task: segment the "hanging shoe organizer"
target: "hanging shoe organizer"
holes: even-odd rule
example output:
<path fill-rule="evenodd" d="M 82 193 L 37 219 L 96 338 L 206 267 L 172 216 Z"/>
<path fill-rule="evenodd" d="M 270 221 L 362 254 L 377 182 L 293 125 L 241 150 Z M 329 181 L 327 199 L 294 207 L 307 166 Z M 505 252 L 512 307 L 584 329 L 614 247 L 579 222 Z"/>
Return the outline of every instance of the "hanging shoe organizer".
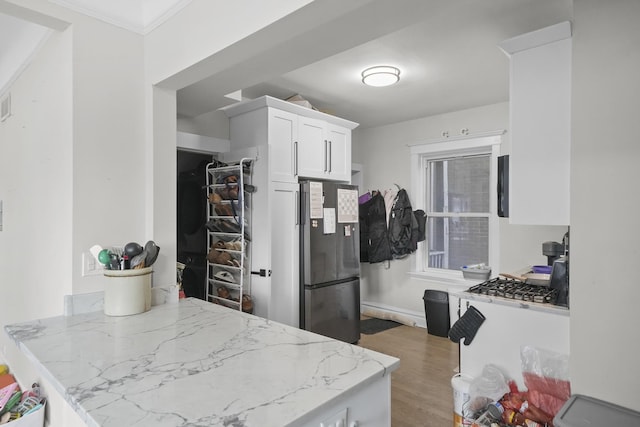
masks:
<path fill-rule="evenodd" d="M 237 165 L 223 166 L 216 162 L 209 164 L 206 170 L 208 195 L 207 222 L 207 242 L 209 249 L 207 256 L 207 276 L 205 286 L 205 295 L 207 301 L 251 313 L 253 312 L 250 284 L 250 241 L 251 219 L 251 194 L 253 190 L 251 183 L 251 168 L 253 159 L 244 158 Z"/>

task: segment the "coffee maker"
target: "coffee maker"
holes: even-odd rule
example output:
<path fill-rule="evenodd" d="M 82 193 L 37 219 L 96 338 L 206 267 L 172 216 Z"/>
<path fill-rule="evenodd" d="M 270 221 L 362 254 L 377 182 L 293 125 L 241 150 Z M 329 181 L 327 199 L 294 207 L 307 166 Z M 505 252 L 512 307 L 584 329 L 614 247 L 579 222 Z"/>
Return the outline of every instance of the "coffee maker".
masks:
<path fill-rule="evenodd" d="M 557 305 L 569 307 L 569 230 L 563 237 L 563 243 L 553 242 L 543 242 L 543 253 L 548 259 L 548 265 L 552 266 L 549 285 L 551 289 L 557 289 L 557 297 L 555 303 Z"/>

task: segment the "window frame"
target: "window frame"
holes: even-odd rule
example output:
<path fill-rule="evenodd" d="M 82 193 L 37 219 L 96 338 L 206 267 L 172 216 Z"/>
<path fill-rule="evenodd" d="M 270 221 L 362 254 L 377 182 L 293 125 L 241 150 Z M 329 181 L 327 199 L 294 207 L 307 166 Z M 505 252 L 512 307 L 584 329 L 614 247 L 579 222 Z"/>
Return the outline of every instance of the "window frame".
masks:
<path fill-rule="evenodd" d="M 456 157 L 489 154 L 490 158 L 490 189 L 497 189 L 497 159 L 500 153 L 504 129 L 480 134 L 418 142 L 409 144 L 411 155 L 412 191 L 414 195 L 414 209 L 421 209 L 427 212 L 427 202 L 426 198 L 427 190 L 426 161 Z M 419 243 L 416 252 L 414 267 L 410 274 L 415 277 L 443 282 L 465 282 L 461 271 L 447 270 L 428 267 L 426 241 Z M 497 191 L 490 191 L 488 227 L 489 227 L 488 250 L 489 264 L 493 271 L 499 271 L 499 220 L 497 214 Z"/>

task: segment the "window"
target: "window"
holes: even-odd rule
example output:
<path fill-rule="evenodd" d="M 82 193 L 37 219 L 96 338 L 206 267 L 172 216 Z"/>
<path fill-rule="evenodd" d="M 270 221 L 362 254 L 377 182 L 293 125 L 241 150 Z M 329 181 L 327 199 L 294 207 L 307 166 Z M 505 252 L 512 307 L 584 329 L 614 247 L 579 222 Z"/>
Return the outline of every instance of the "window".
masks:
<path fill-rule="evenodd" d="M 464 265 L 484 263 L 497 269 L 497 216 L 495 212 L 496 198 L 496 165 L 501 133 L 487 136 L 466 138 L 411 145 L 413 166 L 412 172 L 416 197 L 416 209 L 421 208 L 427 213 L 426 238 L 420 245 L 417 253 L 416 272 L 420 274 L 454 279 L 461 277 L 460 267 Z"/>

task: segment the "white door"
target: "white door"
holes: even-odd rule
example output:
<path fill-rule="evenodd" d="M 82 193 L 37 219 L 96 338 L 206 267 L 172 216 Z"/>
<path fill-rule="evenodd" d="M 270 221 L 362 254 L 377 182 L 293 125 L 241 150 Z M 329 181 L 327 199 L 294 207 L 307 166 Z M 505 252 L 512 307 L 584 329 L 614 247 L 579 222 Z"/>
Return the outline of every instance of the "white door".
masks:
<path fill-rule="evenodd" d="M 299 328 L 299 310 L 300 292 L 299 267 L 299 184 L 276 182 L 272 182 L 270 202 L 271 206 L 271 291 L 269 315 L 268 319 Z"/>
<path fill-rule="evenodd" d="M 325 122 L 320 120 L 303 117 L 299 117 L 298 138 L 298 146 L 297 150 L 298 160 L 298 175 L 302 177 L 317 178 L 321 179 L 326 178 L 327 172 L 327 142 L 325 138 Z"/>
<path fill-rule="evenodd" d="M 275 181 L 290 182 L 297 182 L 296 169 L 295 145 L 297 139 L 298 119 L 297 115 L 275 109 L 269 109 L 268 126 L 268 140 L 271 164 L 270 175 L 270 179 Z"/>
<path fill-rule="evenodd" d="M 327 168 L 329 176 L 329 179 L 341 181 L 350 182 L 351 176 L 351 131 L 347 129 L 337 126 L 327 125 L 326 134 L 328 144 L 327 148 L 328 152 L 327 154 L 328 162 Z"/>

